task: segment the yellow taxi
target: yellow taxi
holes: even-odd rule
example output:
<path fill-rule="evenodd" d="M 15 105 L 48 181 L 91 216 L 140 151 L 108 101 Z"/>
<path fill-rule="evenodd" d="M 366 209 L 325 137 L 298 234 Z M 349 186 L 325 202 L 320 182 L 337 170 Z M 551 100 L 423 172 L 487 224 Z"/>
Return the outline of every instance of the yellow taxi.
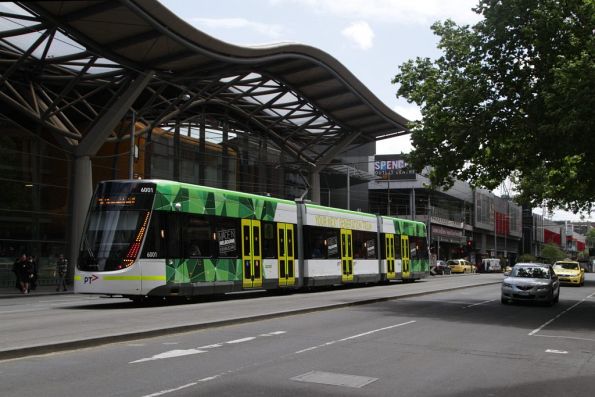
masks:
<path fill-rule="evenodd" d="M 475 271 L 475 266 L 473 265 L 468 261 L 464 259 L 451 259 L 447 261 L 447 265 L 451 268 L 451 273 L 474 273 Z"/>
<path fill-rule="evenodd" d="M 578 262 L 569 260 L 564 260 L 555 262 L 553 268 L 561 283 L 566 283 L 568 284 L 581 286 L 584 285 L 585 276 L 584 275 L 584 269 L 581 268 Z"/>

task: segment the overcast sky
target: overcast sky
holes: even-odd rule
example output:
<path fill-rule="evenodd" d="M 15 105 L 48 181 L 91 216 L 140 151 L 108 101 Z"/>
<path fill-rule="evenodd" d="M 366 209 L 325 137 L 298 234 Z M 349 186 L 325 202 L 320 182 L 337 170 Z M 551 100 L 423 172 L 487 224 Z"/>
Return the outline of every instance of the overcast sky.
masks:
<path fill-rule="evenodd" d="M 247 0 L 160 0 L 165 6 L 198 29 L 221 40 L 238 45 L 248 46 L 284 42 L 295 42 L 308 45 L 321 49 L 340 61 L 380 99 L 389 107 L 410 120 L 420 118 L 419 108 L 396 96 L 396 87 L 390 83 L 402 62 L 419 57 L 437 58 L 440 54 L 436 48 L 437 40 L 429 28 L 433 22 L 450 18 L 460 24 L 473 24 L 480 18 L 471 10 L 478 0 Z M 408 136 L 382 141 L 377 147 L 377 154 L 407 153 L 411 148 Z M 558 211 L 553 219 L 580 219 L 576 216 Z"/>

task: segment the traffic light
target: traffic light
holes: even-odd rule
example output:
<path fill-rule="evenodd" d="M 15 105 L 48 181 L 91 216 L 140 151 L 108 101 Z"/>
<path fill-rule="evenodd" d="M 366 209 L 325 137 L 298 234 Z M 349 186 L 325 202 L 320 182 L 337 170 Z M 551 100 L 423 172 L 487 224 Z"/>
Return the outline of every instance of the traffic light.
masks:
<path fill-rule="evenodd" d="M 467 251 L 471 251 L 473 248 L 473 240 L 469 240 L 471 239 L 467 240 L 466 245 Z"/>

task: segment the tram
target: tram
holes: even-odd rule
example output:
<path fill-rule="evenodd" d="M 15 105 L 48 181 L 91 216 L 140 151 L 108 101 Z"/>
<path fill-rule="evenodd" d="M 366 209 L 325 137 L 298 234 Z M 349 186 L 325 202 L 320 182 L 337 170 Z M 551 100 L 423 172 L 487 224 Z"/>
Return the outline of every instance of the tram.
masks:
<path fill-rule="evenodd" d="M 394 280 L 413 281 L 429 275 L 429 259 L 425 225 L 420 222 L 345 210 L 233 191 L 164 180 L 115 180 L 98 183 L 86 220 L 74 279 L 76 293 L 88 294 L 119 295 L 135 300 L 151 297 L 187 297 L 256 289 L 295 289 L 329 285 L 380 283 Z"/>

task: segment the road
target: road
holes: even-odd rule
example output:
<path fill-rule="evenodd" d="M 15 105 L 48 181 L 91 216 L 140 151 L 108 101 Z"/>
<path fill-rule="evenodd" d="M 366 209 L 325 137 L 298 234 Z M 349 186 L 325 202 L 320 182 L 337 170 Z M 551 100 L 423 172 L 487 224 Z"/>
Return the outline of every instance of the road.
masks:
<path fill-rule="evenodd" d="M 488 285 L 300 314 L 117 343 L 72 351 L 4 361 L 0 363 L 3 396 L 27 396 L 41 393 L 46 396 L 189 396 L 206 395 L 229 396 L 290 396 L 307 394 L 317 396 L 592 396 L 595 376 L 595 276 L 589 273 L 585 287 L 562 287 L 559 305 L 552 307 L 525 305 L 501 305 L 498 285 Z M 191 311 L 195 305 L 174 306 Z M 222 305 L 238 305 L 237 301 L 224 301 Z"/>
<path fill-rule="evenodd" d="M 173 331 L 192 330 L 244 321 L 249 321 L 316 310 L 335 308 L 353 304 L 358 304 L 403 296 L 417 295 L 435 291 L 498 282 L 502 276 L 495 274 L 452 277 L 435 277 L 411 284 L 394 283 L 390 285 L 366 288 L 335 289 L 313 293 L 302 293 L 275 295 L 257 292 L 234 294 L 222 298 L 202 299 L 199 304 L 185 305 L 138 306 L 125 299 L 107 299 L 94 296 L 26 297 L 0 301 L 0 359 L 18 357 L 24 354 L 35 354 L 71 348 L 86 347 L 108 342 L 120 341 L 167 334 Z"/>

